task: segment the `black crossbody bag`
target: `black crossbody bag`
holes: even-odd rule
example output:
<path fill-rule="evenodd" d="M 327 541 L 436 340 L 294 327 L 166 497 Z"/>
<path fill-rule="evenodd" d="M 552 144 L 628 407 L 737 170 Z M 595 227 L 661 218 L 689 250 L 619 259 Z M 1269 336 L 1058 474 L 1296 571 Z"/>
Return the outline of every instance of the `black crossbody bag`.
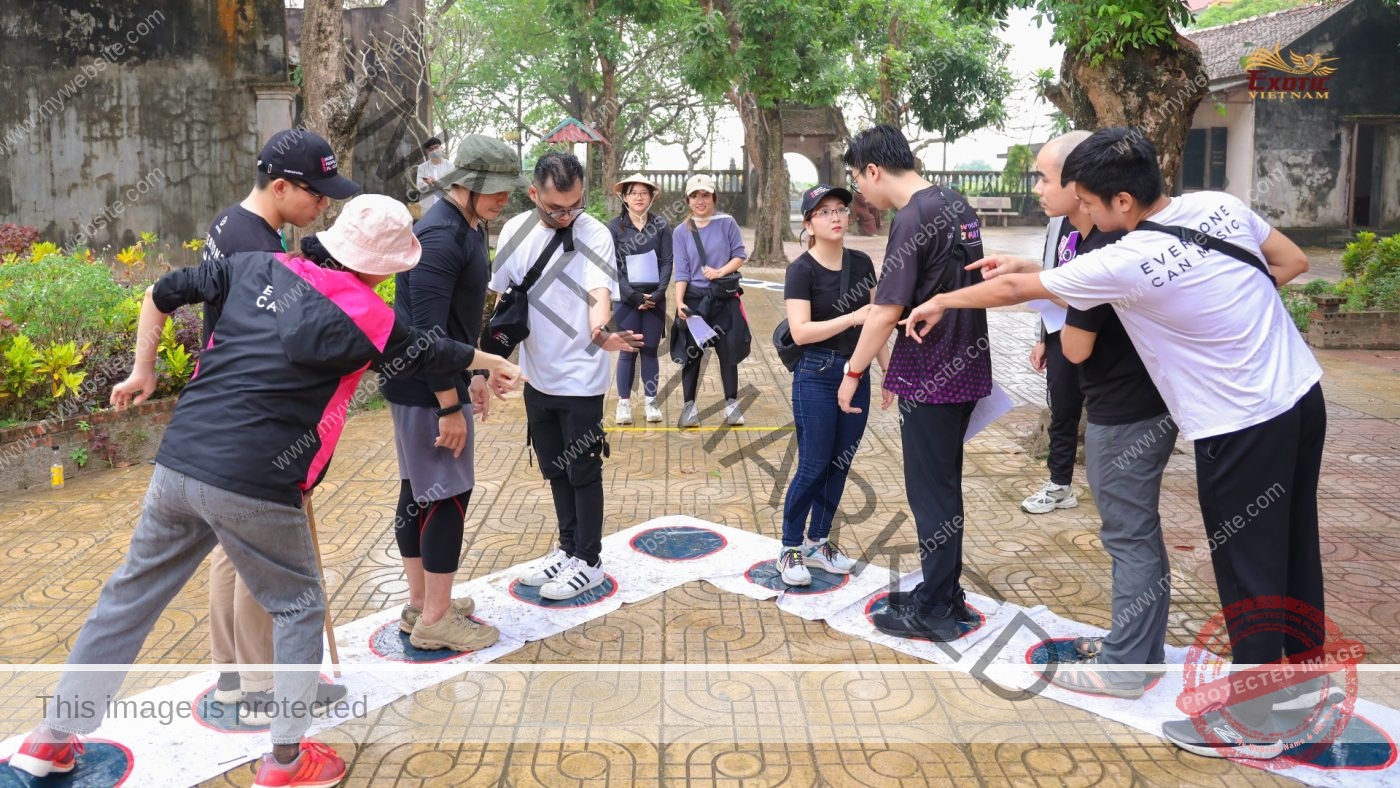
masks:
<path fill-rule="evenodd" d="M 1266 263 L 1244 248 L 1219 238 L 1188 227 L 1163 225 L 1153 222 L 1145 221 L 1139 223 L 1135 229 L 1159 232 L 1174 236 L 1185 243 L 1203 247 L 1221 253 L 1252 266 L 1268 277 L 1272 285 L 1277 288 L 1277 281 L 1268 268 Z"/>
<path fill-rule="evenodd" d="M 788 320 L 784 318 L 777 326 L 772 336 L 772 340 L 783 364 L 791 372 L 795 372 L 804 352 L 804 347 L 795 343 L 792 337 Z M 849 290 L 850 280 L 850 257 L 849 250 L 843 249 L 843 253 L 841 266 L 840 289 L 838 293 L 838 305 L 846 297 Z"/>
<path fill-rule="evenodd" d="M 546 246 L 521 283 L 510 286 L 508 290 L 500 295 L 479 344 L 480 350 L 507 358 L 522 341 L 529 336 L 528 316 L 529 312 L 528 291 L 537 282 L 555 251 L 564 243 L 566 251 L 573 251 L 572 226 L 556 233 Z"/>
<path fill-rule="evenodd" d="M 713 291 L 721 300 L 736 297 L 742 294 L 741 282 L 742 276 L 737 271 L 709 281 L 711 288 L 718 288 Z M 686 223 L 692 234 L 699 258 L 700 266 L 704 267 L 706 257 L 699 232 L 693 220 L 687 218 Z"/>

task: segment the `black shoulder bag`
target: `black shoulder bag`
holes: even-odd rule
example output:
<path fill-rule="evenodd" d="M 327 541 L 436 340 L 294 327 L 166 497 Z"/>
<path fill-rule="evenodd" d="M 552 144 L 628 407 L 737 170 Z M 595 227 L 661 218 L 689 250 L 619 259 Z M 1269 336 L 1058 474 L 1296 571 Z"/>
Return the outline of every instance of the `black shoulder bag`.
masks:
<path fill-rule="evenodd" d="M 1184 226 L 1171 226 L 1145 221 L 1139 223 L 1135 229 L 1159 232 L 1174 236 L 1185 243 L 1203 247 L 1221 253 L 1252 266 L 1268 277 L 1272 285 L 1277 289 L 1277 281 L 1268 268 L 1266 263 L 1244 248 L 1203 232 Z"/>
<path fill-rule="evenodd" d="M 776 326 L 772 339 L 781 361 L 790 372 L 795 372 L 804 352 L 804 347 L 795 343 L 792 337 L 788 320 L 785 318 Z M 849 290 L 850 278 L 849 250 L 843 249 L 841 268 L 840 288 L 837 299 L 838 305 L 844 302 Z"/>
<path fill-rule="evenodd" d="M 528 316 L 529 312 L 528 291 L 537 282 L 555 251 L 564 243 L 566 251 L 573 251 L 572 227 L 558 230 L 529 270 L 521 283 L 513 285 L 505 292 L 500 295 L 479 344 L 480 350 L 507 358 L 522 341 L 529 336 Z"/>
<path fill-rule="evenodd" d="M 737 271 L 709 281 L 715 297 L 720 300 L 736 297 L 742 294 L 741 282 L 742 276 Z M 687 219 L 686 223 L 692 234 L 697 251 L 701 268 L 705 266 L 705 254 L 700 235 L 697 227 L 692 219 Z"/>

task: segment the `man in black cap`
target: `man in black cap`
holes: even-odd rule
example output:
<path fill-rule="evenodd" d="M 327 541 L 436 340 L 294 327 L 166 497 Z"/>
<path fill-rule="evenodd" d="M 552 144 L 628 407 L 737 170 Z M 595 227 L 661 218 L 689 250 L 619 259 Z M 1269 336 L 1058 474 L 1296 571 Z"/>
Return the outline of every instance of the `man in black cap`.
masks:
<path fill-rule="evenodd" d="M 280 228 L 287 223 L 302 228 L 316 220 L 332 199 L 347 199 L 361 191 L 360 185 L 338 174 L 337 161 L 328 142 L 304 127 L 274 133 L 259 153 L 254 187 L 243 201 L 227 208 L 212 222 L 202 254 L 201 266 L 240 252 L 277 252 L 286 251 Z M 273 621 L 242 582 L 222 548 L 214 548 L 210 566 L 210 617 L 212 661 L 221 670 L 214 698 L 222 703 L 241 703 L 248 711 L 243 720 L 256 726 L 270 722 L 265 711 L 271 707 L 272 672 L 234 669 L 236 665 L 264 665 L 273 663 Z M 221 310 L 217 304 L 204 304 L 203 348 L 218 340 L 216 326 Z M 318 701 L 345 694 L 343 688 L 325 684 L 318 694 Z"/>

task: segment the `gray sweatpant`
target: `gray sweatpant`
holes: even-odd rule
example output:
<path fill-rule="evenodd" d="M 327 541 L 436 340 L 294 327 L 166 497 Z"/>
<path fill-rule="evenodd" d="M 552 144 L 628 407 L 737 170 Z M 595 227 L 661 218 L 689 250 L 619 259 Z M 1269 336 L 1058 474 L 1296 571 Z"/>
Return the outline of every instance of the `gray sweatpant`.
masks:
<path fill-rule="evenodd" d="M 222 546 L 252 594 L 272 616 L 275 658 L 274 696 L 277 706 L 271 727 L 273 744 L 297 744 L 309 726 L 309 712 L 322 657 L 322 631 L 325 603 L 305 512 L 291 505 L 230 493 L 157 464 L 145 498 L 143 512 L 133 534 L 125 562 L 108 581 L 70 652 L 69 665 L 111 665 L 111 670 L 65 671 L 46 709 L 46 723 L 55 732 L 88 735 L 99 727 L 127 672 L 162 611 L 189 580 L 216 543 Z"/>
<path fill-rule="evenodd" d="M 1112 561 L 1112 626 L 1104 641 L 1101 660 L 1105 664 L 1162 664 L 1170 601 L 1170 564 L 1163 540 L 1159 510 L 1161 479 L 1179 432 L 1169 414 L 1162 415 L 1131 424 L 1109 426 L 1088 423 L 1085 434 L 1088 480 L 1102 521 L 1101 540 Z M 1104 679 L 1127 685 L 1141 684 L 1146 675 L 1134 671 L 1109 673 Z"/>

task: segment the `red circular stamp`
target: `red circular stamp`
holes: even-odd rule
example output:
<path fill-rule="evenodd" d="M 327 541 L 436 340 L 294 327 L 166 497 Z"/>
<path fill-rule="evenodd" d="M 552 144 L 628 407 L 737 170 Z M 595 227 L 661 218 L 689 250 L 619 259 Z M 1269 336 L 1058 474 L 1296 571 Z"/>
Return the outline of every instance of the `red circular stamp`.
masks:
<path fill-rule="evenodd" d="M 1176 704 L 1207 743 L 1230 747 L 1230 758 L 1258 760 L 1257 766 L 1280 770 L 1312 761 L 1333 745 L 1350 722 L 1357 695 L 1358 682 L 1356 665 L 1365 658 L 1365 648 L 1361 643 L 1345 638 L 1337 625 L 1313 606 L 1292 598 L 1268 595 L 1234 603 L 1208 621 L 1187 653 L 1184 668 L 1184 689 Z M 1261 636 L 1278 638 L 1278 642 L 1311 644 L 1306 652 L 1263 664 L 1233 668 L 1232 663 L 1219 656 L 1230 645 L 1232 632 L 1236 643 Z M 1332 688 L 1342 688 L 1341 703 Z"/>

